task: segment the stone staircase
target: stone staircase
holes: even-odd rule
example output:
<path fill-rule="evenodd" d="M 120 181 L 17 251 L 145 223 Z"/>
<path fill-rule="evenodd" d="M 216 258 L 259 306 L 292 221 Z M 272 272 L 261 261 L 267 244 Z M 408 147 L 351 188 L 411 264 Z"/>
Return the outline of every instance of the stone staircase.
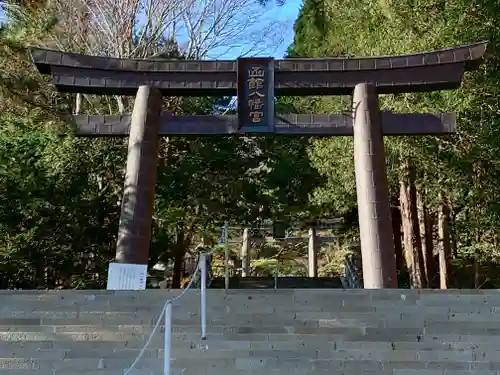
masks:
<path fill-rule="evenodd" d="M 229 280 L 229 288 L 234 289 L 303 289 L 343 288 L 340 277 L 277 277 L 259 277 L 251 276 L 249 277 L 231 277 Z M 215 289 L 225 289 L 225 277 L 216 277 L 211 280 L 210 288 Z"/>
<path fill-rule="evenodd" d="M 208 339 L 200 341 L 200 312 L 199 291 L 190 291 L 174 304 L 173 315 L 172 374 L 199 375 L 341 375 L 389 374 L 400 375 L 500 375 L 500 291 L 448 291 L 306 289 L 258 290 L 208 290 Z M 77 291 L 0 291 L 0 375 L 120 375 L 134 360 L 150 334 L 166 299 L 177 295 L 179 291 L 150 290 L 139 292 Z M 131 375 L 161 375 L 163 368 L 163 335 L 158 333 Z"/>

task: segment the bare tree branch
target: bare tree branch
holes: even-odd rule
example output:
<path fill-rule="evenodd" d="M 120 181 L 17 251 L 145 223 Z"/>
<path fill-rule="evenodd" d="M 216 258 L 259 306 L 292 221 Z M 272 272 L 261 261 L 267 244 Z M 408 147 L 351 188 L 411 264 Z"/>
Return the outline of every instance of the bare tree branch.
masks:
<path fill-rule="evenodd" d="M 278 22 L 274 16 L 277 6 L 262 6 L 259 0 L 184 0 L 180 30 L 176 35 L 176 40 L 184 46 L 189 57 L 194 58 L 217 58 L 235 52 L 239 55 L 268 53 L 270 49 L 279 45 L 283 38 L 284 32 L 288 22 Z"/>
<path fill-rule="evenodd" d="M 80 52 L 89 54 L 122 58 L 148 58 L 171 52 L 173 42 L 180 46 L 182 55 L 190 59 L 219 58 L 226 55 L 268 54 L 282 42 L 286 22 L 277 22 L 273 14 L 277 5 L 269 4 L 263 5 L 261 0 L 52 0 L 50 3 L 59 21 L 51 39 L 39 43 L 43 46 L 66 51 Z M 124 97 L 92 99 L 88 97 L 84 100 L 78 94 L 76 109 L 81 112 L 83 103 L 88 104 L 87 111 L 98 112 L 108 106 L 113 111 L 122 113 L 127 110 L 127 102 Z"/>
<path fill-rule="evenodd" d="M 278 22 L 274 16 L 276 4 L 263 6 L 261 0 L 53 0 L 59 21 L 58 30 L 52 42 L 59 48 L 99 55 L 103 55 L 124 58 L 146 58 L 162 51 L 165 46 L 165 42 L 172 38 L 185 48 L 185 53 L 188 58 L 205 58 L 215 54 L 227 53 L 235 49 L 239 51 L 244 47 L 245 53 L 252 52 L 257 54 L 276 46 L 282 38 L 287 22 Z"/>

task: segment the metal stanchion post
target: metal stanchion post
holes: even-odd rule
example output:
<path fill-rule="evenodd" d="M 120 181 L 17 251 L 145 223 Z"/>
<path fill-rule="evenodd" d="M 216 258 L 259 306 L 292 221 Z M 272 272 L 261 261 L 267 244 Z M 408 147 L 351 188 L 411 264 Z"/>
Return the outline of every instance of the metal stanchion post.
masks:
<path fill-rule="evenodd" d="M 207 254 L 201 254 L 200 257 L 201 284 L 201 331 L 202 331 L 201 335 L 201 339 L 204 340 L 206 339 L 206 325 L 207 321 L 206 314 L 206 296 L 207 276 L 208 272 L 207 271 Z"/>
<path fill-rule="evenodd" d="M 172 321 L 172 303 L 169 301 L 166 306 L 165 315 L 165 321 L 164 344 L 164 375 L 170 375 L 171 353 L 171 343 Z"/>

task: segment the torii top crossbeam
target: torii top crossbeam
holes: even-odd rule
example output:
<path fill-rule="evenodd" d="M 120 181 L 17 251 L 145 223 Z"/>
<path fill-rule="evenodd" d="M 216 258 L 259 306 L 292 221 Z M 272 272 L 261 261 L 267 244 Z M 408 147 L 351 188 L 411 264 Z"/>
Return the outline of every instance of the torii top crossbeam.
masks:
<path fill-rule="evenodd" d="M 274 60 L 274 91 L 276 95 L 330 95 L 351 94 L 355 85 L 360 82 L 374 83 L 380 93 L 394 93 L 453 89 L 459 87 L 464 71 L 476 69 L 485 53 L 488 42 L 482 42 L 437 51 L 395 56 L 346 58 L 342 57 L 314 59 L 309 58 Z M 237 62 L 233 60 L 195 61 L 171 60 L 140 60 L 93 56 L 36 48 L 32 48 L 31 53 L 35 64 L 41 74 L 51 74 L 55 86 L 62 92 L 73 92 L 104 95 L 134 95 L 140 85 L 147 85 L 159 88 L 163 95 L 184 96 L 235 95 L 237 91 Z"/>

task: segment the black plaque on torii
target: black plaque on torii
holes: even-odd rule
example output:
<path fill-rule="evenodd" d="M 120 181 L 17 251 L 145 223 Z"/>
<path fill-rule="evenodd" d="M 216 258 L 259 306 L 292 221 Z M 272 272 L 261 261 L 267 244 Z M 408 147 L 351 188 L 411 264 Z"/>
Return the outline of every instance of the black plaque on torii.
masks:
<path fill-rule="evenodd" d="M 274 133 L 274 117 L 275 113 L 274 106 L 274 58 L 239 58 L 237 61 L 237 89 L 238 111 L 238 127 L 241 133 Z"/>

